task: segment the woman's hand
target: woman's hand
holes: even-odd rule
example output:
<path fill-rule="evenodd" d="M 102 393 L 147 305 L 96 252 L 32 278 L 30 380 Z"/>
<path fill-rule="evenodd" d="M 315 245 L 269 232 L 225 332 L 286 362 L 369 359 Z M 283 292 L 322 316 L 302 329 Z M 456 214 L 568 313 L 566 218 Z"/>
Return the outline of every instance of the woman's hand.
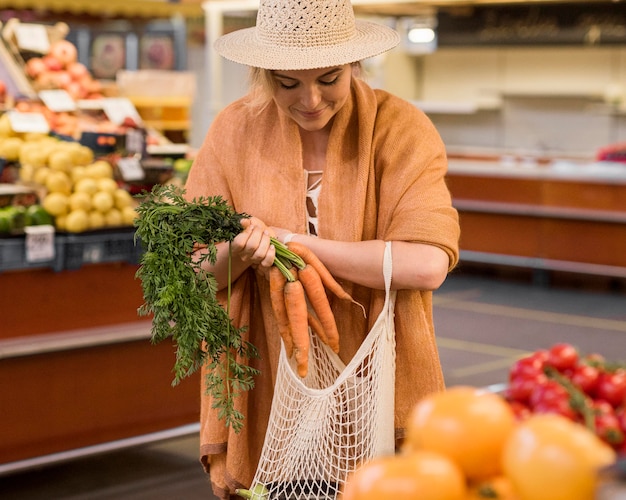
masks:
<path fill-rule="evenodd" d="M 233 239 L 231 248 L 234 256 L 238 258 L 244 263 L 265 272 L 272 266 L 275 258 L 275 249 L 270 240 L 273 235 L 273 231 L 262 221 L 255 217 L 251 217 L 242 219 L 241 223 L 244 230 Z"/>

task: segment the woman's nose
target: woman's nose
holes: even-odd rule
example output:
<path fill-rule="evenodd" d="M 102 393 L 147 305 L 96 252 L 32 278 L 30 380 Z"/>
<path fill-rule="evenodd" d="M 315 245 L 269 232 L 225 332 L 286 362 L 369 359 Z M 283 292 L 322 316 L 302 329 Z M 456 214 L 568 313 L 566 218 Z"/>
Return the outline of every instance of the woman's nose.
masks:
<path fill-rule="evenodd" d="M 301 101 L 306 107 L 306 109 L 311 110 L 315 109 L 321 101 L 321 91 L 316 85 L 312 85 L 305 88 L 301 97 Z"/>

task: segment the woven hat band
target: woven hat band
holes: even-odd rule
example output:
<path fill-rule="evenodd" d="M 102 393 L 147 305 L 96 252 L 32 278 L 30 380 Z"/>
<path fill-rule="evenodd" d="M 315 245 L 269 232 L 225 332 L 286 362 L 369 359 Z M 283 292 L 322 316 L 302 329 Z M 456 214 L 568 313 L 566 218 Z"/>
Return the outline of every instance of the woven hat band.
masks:
<path fill-rule="evenodd" d="M 356 37 L 355 17 L 349 0 L 303 0 L 287 4 L 280 0 L 262 0 L 257 17 L 257 25 L 256 36 L 259 43 L 285 47 L 309 49 L 317 47 L 327 47 L 343 44 L 348 42 Z"/>

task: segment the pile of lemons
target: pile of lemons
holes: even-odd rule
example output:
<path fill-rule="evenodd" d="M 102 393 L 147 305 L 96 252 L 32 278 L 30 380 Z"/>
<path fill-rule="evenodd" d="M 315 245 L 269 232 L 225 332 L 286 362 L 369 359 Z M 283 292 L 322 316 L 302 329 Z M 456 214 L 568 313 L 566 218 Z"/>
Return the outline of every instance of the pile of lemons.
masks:
<path fill-rule="evenodd" d="M 132 196 L 115 182 L 113 167 L 107 160 L 94 160 L 94 153 L 90 148 L 75 142 L 62 141 L 49 137 L 42 137 L 37 140 L 24 141 L 19 150 L 20 180 L 27 184 L 35 184 L 43 187 L 42 205 L 47 212 L 54 217 L 55 227 L 59 230 L 71 232 L 79 232 L 117 226 L 132 226 L 137 215 L 135 209 L 136 203 Z"/>

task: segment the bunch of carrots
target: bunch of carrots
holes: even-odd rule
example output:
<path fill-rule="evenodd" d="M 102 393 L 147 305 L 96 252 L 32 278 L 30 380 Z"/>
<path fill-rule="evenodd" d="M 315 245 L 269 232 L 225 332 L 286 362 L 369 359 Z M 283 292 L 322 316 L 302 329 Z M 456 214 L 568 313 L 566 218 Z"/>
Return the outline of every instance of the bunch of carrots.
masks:
<path fill-rule="evenodd" d="M 350 301 L 364 308 L 352 298 L 334 278 L 322 262 L 308 247 L 293 241 L 285 244 L 273 238 L 273 243 L 276 249 L 276 257 L 269 274 L 271 303 L 280 334 L 288 357 L 295 356 L 299 376 L 303 378 L 307 375 L 310 343 L 309 329 L 336 353 L 339 352 L 339 334 L 334 315 L 331 309 L 326 289 L 340 299 Z"/>

